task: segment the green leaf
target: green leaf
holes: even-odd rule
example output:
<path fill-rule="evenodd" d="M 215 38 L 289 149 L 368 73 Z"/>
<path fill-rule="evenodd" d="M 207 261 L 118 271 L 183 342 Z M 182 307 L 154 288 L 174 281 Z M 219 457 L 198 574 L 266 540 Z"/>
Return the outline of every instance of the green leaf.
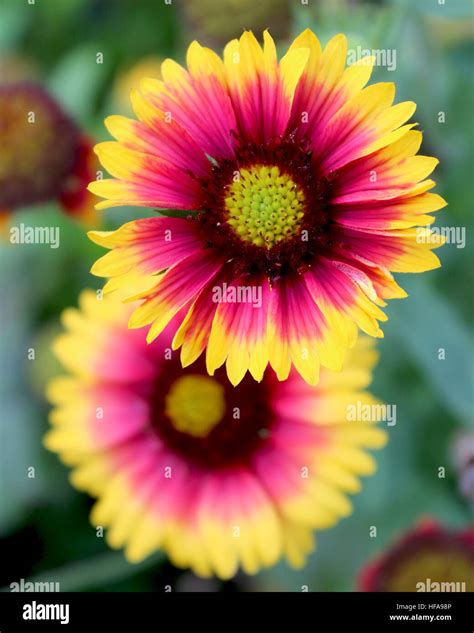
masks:
<path fill-rule="evenodd" d="M 472 351 L 473 342 L 464 325 L 450 305 L 441 299 L 419 279 L 402 284 L 409 294 L 407 299 L 391 302 L 388 312 L 390 320 L 385 327 L 386 337 L 390 336 L 390 329 L 431 381 L 436 392 L 453 411 L 457 415 L 472 425 L 472 393 L 473 375 L 470 350 Z"/>
<path fill-rule="evenodd" d="M 27 5 L 26 1 L 22 3 L 16 2 L 2 3 L 0 7 L 0 51 L 7 51 L 14 47 L 23 36 L 27 29 L 30 22 L 34 15 L 35 7 L 32 5 Z"/>
<path fill-rule="evenodd" d="M 108 77 L 107 53 L 98 47 L 88 44 L 75 49 L 64 56 L 52 72 L 49 81 L 49 88 L 63 105 L 67 111 L 75 117 L 82 124 L 86 123 L 90 117 L 94 109 L 97 96 L 102 85 Z M 97 53 L 104 53 L 103 63 L 97 63 Z"/>

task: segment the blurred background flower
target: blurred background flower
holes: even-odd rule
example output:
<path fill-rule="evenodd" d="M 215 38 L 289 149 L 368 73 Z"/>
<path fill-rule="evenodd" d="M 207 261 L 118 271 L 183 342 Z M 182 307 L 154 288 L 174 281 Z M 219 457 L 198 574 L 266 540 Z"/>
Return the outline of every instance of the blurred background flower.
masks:
<path fill-rule="evenodd" d="M 459 531 L 451 530 L 431 520 L 425 519 L 414 528 L 405 534 L 376 560 L 366 565 L 359 574 L 358 585 L 359 590 L 372 592 L 459 591 L 474 592 L 474 527 Z"/>
<path fill-rule="evenodd" d="M 289 35 L 291 21 L 290 14 L 291 4 L 290 0 L 228 0 L 189 0 L 180 4 L 180 8 L 183 18 L 184 36 L 188 42 L 194 39 L 199 40 L 201 44 L 211 47 L 223 48 L 228 41 L 239 35 L 245 30 L 251 30 L 256 34 L 268 28 L 275 39 L 281 40 Z"/>
<path fill-rule="evenodd" d="M 259 384 L 248 374 L 236 388 L 231 386 L 222 367 L 211 377 L 202 358 L 183 369 L 178 354 L 170 349 L 176 325 L 183 317 L 182 310 L 152 346 L 147 344 L 141 332 L 126 328 L 133 306 L 121 302 L 122 293 L 103 296 L 86 289 L 79 296 L 79 309 L 69 307 L 61 316 L 64 329 L 52 345 L 67 374 L 51 380 L 46 391 L 54 408 L 50 414 L 51 427 L 43 440 L 46 447 L 55 452 L 71 470 L 71 484 L 98 499 L 91 512 L 91 522 L 100 530 L 107 528 L 106 541 L 112 548 L 123 548 L 126 559 L 135 564 L 162 549 L 177 567 L 193 569 L 199 576 L 232 579 L 240 568 L 252 575 L 284 558 L 292 568 L 303 568 L 308 554 L 315 548 L 315 532 L 330 528 L 353 511 L 348 495 L 361 491 L 360 477 L 375 474 L 376 462 L 369 451 L 385 446 L 388 434 L 374 423 L 347 421 L 347 408 L 356 402 L 376 406 L 377 400 L 367 391 L 378 356 L 373 339 L 361 336 L 350 353 L 344 372 L 323 372 L 317 388 L 313 390 L 295 371 L 282 383 L 269 369 Z"/>
<path fill-rule="evenodd" d="M 132 112 L 130 97 L 131 90 L 138 88 L 142 79 L 148 78 L 161 79 L 161 65 L 164 58 L 152 55 L 149 55 L 140 59 L 129 68 L 119 70 L 113 88 L 113 100 L 119 111 L 129 114 L 133 113 Z"/>
<path fill-rule="evenodd" d="M 443 267 L 418 279 L 402 279 L 410 298 L 390 304 L 373 391 L 383 401 L 397 405 L 397 425 L 388 428 L 391 441 L 380 456 L 379 473 L 367 480 L 362 493 L 354 500 L 355 513 L 319 537 L 318 548 L 303 570 L 292 570 L 284 563 L 250 578 L 241 574 L 228 584 L 218 581 L 205 585 L 215 590 L 323 590 L 352 591 L 359 570 L 414 524 L 421 513 L 432 516 L 451 530 L 465 530 L 472 521 L 472 479 L 463 450 L 454 449 L 455 437 L 472 432 L 472 296 L 466 289 L 474 285 L 474 271 L 470 243 L 474 220 L 470 210 L 474 199 L 472 114 L 474 98 L 466 83 L 471 74 L 474 49 L 471 2 L 451 0 L 441 4 L 427 0 L 346 1 L 316 0 L 303 5 L 300 0 L 288 0 L 288 9 L 276 9 L 276 2 L 252 2 L 267 11 L 259 24 L 247 22 L 244 26 L 262 30 L 280 18 L 285 30 L 272 30 L 281 51 L 285 48 L 281 38 L 291 38 L 308 26 L 324 41 L 341 31 L 349 35 L 351 47 L 396 51 L 396 68 L 377 65 L 373 81 L 397 81 L 397 100 L 413 99 L 418 105 L 415 118 L 427 141 L 420 152 L 440 157 L 436 188 L 449 204 L 437 224 L 465 232 L 465 243 L 448 243 L 440 252 Z M 54 225 L 60 227 L 60 248 L 40 244 L 0 245 L 1 336 L 0 341 L 0 452 L 0 555 L 17 551 L 13 566 L 1 565 L 0 585 L 33 576 L 61 581 L 61 590 L 163 590 L 168 584 L 175 589 L 204 586 L 191 575 L 153 556 L 137 566 L 127 563 L 121 552 L 111 552 L 89 523 L 90 500 L 69 486 L 67 470 L 42 446 L 41 437 L 46 432 L 48 407 L 40 394 L 46 373 L 54 373 L 47 340 L 53 338 L 61 310 L 74 304 L 81 289 L 101 282 L 89 274 L 91 264 L 103 251 L 88 241 L 82 226 L 65 216 L 56 200 L 15 210 L 15 222 L 36 226 Z M 0 7 L 0 51 L 2 84 L 32 81 L 40 84 L 87 137 L 106 141 L 103 118 L 114 112 L 120 78 L 150 56 L 184 61 L 185 49 L 196 33 L 191 30 L 191 19 L 183 15 L 183 2 L 75 0 L 43 0 L 32 5 L 14 0 L 2 0 Z M 208 15 L 221 22 L 223 40 L 241 35 L 242 23 L 217 0 Z M 105 228 L 112 229 L 145 213 L 129 208 L 101 212 Z"/>
<path fill-rule="evenodd" d="M 95 160 L 92 140 L 85 136 L 49 93 L 39 83 L 27 82 L 10 82 L 0 86 L 0 113 L 1 117 L 0 142 L 2 149 L 0 164 L 0 210 L 4 216 L 26 206 L 36 205 L 56 199 L 67 214 L 92 221 L 95 217 L 93 197 L 86 191 L 86 186 L 95 175 Z"/>

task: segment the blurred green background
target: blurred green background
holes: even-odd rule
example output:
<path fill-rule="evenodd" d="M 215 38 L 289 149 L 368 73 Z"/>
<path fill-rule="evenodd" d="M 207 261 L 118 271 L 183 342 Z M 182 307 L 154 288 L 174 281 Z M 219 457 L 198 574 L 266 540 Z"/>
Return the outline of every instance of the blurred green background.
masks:
<path fill-rule="evenodd" d="M 337 32 L 346 32 L 352 48 L 396 49 L 396 71 L 378 66 L 372 79 L 397 82 L 397 100 L 411 99 L 418 103 L 415 119 L 424 133 L 422 153 L 439 157 L 436 189 L 450 205 L 439 213 L 438 225 L 466 228 L 466 248 L 448 244 L 439 253 L 444 267 L 417 277 L 397 276 L 410 298 L 391 302 L 373 391 L 386 402 L 397 405 L 397 425 L 390 428 L 390 444 L 378 457 L 380 464 L 377 474 L 365 482 L 363 493 L 354 498 L 355 513 L 318 539 L 318 548 L 304 569 L 295 573 L 285 563 L 251 578 L 241 575 L 229 583 L 198 580 L 188 572 L 174 569 L 160 554 L 137 566 L 128 565 L 120 552 L 111 551 L 87 521 L 91 500 L 68 485 L 67 469 L 41 446 L 41 438 L 47 427 L 48 407 L 42 395 L 46 379 L 59 370 L 48 349 L 62 309 L 76 302 L 80 289 L 100 284 L 88 271 L 101 250 L 87 240 L 84 228 L 60 213 L 54 204 L 18 211 L 14 223 L 53 225 L 61 227 L 61 247 L 55 251 L 44 245 L 0 246 L 1 335 L 0 340 L 0 556 L 0 587 L 19 579 L 32 577 L 60 581 L 62 590 L 135 591 L 162 590 L 166 584 L 178 590 L 300 591 L 303 584 L 311 591 L 352 590 L 358 569 L 422 515 L 430 515 L 453 527 L 472 523 L 472 507 L 459 491 L 459 470 L 453 445 L 460 432 L 473 433 L 472 311 L 473 265 L 471 239 L 473 225 L 474 175 L 473 3 L 468 0 L 433 0 L 370 2 L 248 0 L 173 0 L 170 6 L 161 0 L 35 0 L 0 0 L 0 83 L 29 77 L 47 86 L 69 113 L 97 140 L 108 139 L 102 119 L 110 113 L 128 113 L 127 89 L 146 68 L 149 74 L 165 56 L 183 61 L 188 43 L 195 38 L 220 51 L 226 40 L 239 35 L 244 27 L 259 31 L 269 26 L 282 51 L 294 35 L 310 26 L 324 43 Z M 137 215 L 136 208 L 107 211 L 104 226 L 114 228 Z M 370 526 L 377 526 L 377 538 L 369 538 Z M 28 360 L 28 348 L 35 348 L 35 360 Z M 96 53 L 103 52 L 103 64 L 96 64 Z M 445 360 L 438 360 L 438 349 L 445 349 Z M 445 122 L 440 124 L 438 113 L 445 112 Z M 445 468 L 446 476 L 439 478 L 439 467 Z M 26 474 L 33 465 L 35 478 Z"/>

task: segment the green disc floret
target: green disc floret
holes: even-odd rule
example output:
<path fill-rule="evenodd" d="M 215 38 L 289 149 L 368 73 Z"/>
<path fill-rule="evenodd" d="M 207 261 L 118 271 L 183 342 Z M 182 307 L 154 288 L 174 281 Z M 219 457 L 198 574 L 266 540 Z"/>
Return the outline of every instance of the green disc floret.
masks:
<path fill-rule="evenodd" d="M 263 246 L 269 249 L 282 240 L 290 238 L 298 234 L 304 214 L 305 200 L 304 194 L 291 177 L 276 166 L 255 165 L 240 170 L 238 176 L 229 187 L 225 202 L 228 215 L 227 222 L 241 239 L 252 243 L 257 246 Z"/>

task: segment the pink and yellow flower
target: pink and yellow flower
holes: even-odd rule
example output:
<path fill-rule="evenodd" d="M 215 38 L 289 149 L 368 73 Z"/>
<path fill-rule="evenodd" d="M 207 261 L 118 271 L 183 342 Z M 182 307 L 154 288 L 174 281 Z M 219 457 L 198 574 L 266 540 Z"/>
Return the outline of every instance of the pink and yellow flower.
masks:
<path fill-rule="evenodd" d="M 358 401 L 368 404 L 378 402 L 366 391 L 377 356 L 369 337 L 358 340 L 343 373 L 324 372 L 317 388 L 311 387 L 293 371 L 286 382 L 280 383 L 271 368 L 266 371 L 260 384 L 247 375 L 236 388 L 231 386 L 222 367 L 210 378 L 202 358 L 185 370 L 170 345 L 176 324 L 173 320 L 153 345 L 147 345 L 141 334 L 126 327 L 131 308 L 112 296 L 99 301 L 93 291 L 82 292 L 79 309 L 66 309 L 62 319 L 66 331 L 55 342 L 55 352 L 70 374 L 51 381 L 48 394 L 54 408 L 44 444 L 72 468 L 71 483 L 98 499 L 91 514 L 92 524 L 108 527 L 107 540 L 111 547 L 123 548 L 129 561 L 138 562 L 159 548 L 165 551 L 176 566 L 193 569 L 198 575 L 230 578 L 239 567 L 250 574 L 285 557 L 292 566 L 301 566 L 314 546 L 313 531 L 328 528 L 352 511 L 347 495 L 360 490 L 360 476 L 373 474 L 376 465 L 368 450 L 384 446 L 387 434 L 372 423 L 347 421 L 347 406 Z"/>
<path fill-rule="evenodd" d="M 91 240 L 111 250 L 92 267 L 94 274 L 111 278 L 107 289 L 119 288 L 130 273 L 155 276 L 128 324 L 132 329 L 150 325 L 148 341 L 154 340 L 183 307 L 184 320 L 177 326 L 172 348 L 180 348 L 183 366 L 193 363 L 205 349 L 207 368 L 211 375 L 226 362 L 230 382 L 237 385 L 248 371 L 259 381 L 269 363 L 282 381 L 286 379 L 293 365 L 308 383 L 317 384 L 320 365 L 340 371 L 347 350 L 354 342 L 359 328 L 375 338 L 383 335 L 378 323 L 387 319 L 382 309 L 388 299 L 407 296 L 390 273 L 427 271 L 440 265 L 433 251 L 443 241 L 427 227 L 434 219 L 430 214 L 446 204 L 439 195 L 429 192 L 436 183 L 428 179 L 438 160 L 417 154 L 423 137 L 408 121 L 416 109 L 413 102 L 394 103 L 395 89 L 393 83 L 379 83 L 366 87 L 374 60 L 368 57 L 346 69 L 347 39 L 338 34 L 323 48 L 309 29 L 298 36 L 280 62 L 271 36 L 265 31 L 263 49 L 250 31 L 226 45 L 223 58 L 193 41 L 187 52 L 187 70 L 168 58 L 162 65 L 163 80 L 144 79 L 130 96 L 138 121 L 114 115 L 105 120 L 108 129 L 117 141 L 98 144 L 96 151 L 102 163 L 114 178 L 90 184 L 91 191 L 106 199 L 97 208 L 132 205 L 184 211 L 184 217 L 158 217 L 133 221 L 112 232 L 91 232 Z M 216 286 L 255 290 L 262 296 L 258 309 L 246 302 L 212 301 Z"/>

